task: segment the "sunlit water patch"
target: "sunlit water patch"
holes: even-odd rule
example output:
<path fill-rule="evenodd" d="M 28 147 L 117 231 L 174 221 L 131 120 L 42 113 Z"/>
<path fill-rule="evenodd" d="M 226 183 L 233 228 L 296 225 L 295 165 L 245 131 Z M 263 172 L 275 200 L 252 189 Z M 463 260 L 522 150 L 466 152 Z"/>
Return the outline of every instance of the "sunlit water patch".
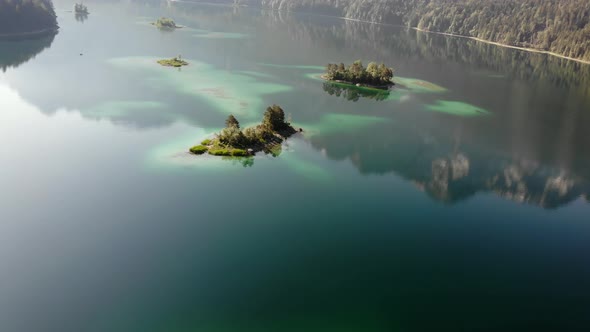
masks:
<path fill-rule="evenodd" d="M 296 126 L 304 129 L 304 137 L 312 137 L 318 135 L 328 135 L 336 133 L 342 133 L 353 132 L 364 129 L 376 124 L 384 122 L 391 121 L 390 119 L 374 116 L 330 113 L 322 115 L 320 119 L 315 123 L 301 124 L 297 123 Z"/>
<path fill-rule="evenodd" d="M 323 73 L 319 72 L 316 72 L 312 73 L 305 73 L 304 76 L 305 77 L 309 79 L 315 80 L 318 81 L 323 81 L 325 80 L 321 77 Z"/>
<path fill-rule="evenodd" d="M 261 116 L 265 108 L 263 96 L 292 90 L 290 86 L 268 82 L 262 82 L 258 78 L 243 73 L 220 70 L 213 66 L 194 60 L 187 60 L 190 65 L 179 69 L 164 67 L 157 64 L 157 58 L 149 57 L 126 57 L 108 60 L 113 65 L 119 67 L 123 70 L 140 71 L 149 76 L 145 83 L 156 89 L 161 88 L 172 89 L 179 93 L 194 96 L 204 101 L 221 113 L 226 114 L 234 114 L 242 120 L 257 118 Z"/>
<path fill-rule="evenodd" d="M 414 92 L 429 93 L 442 93 L 447 91 L 447 89 L 434 83 L 414 78 L 397 77 L 397 76 L 393 78 L 393 82 L 395 83 L 398 88 L 406 89 L 410 90 Z"/>
<path fill-rule="evenodd" d="M 253 76 L 259 78 L 271 79 L 275 78 L 274 76 L 266 73 L 254 71 L 241 71 L 238 73 Z"/>
<path fill-rule="evenodd" d="M 430 111 L 440 112 L 460 116 L 469 117 L 485 115 L 489 115 L 491 113 L 486 110 L 476 106 L 466 103 L 458 101 L 453 101 L 439 100 L 434 104 L 430 105 L 426 105 L 426 109 Z"/>

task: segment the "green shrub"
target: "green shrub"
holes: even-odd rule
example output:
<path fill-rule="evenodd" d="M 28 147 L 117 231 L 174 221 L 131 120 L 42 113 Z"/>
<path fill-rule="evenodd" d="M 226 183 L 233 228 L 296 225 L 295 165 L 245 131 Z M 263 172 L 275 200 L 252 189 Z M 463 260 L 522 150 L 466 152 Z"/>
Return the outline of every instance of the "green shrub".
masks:
<path fill-rule="evenodd" d="M 282 145 L 280 144 L 276 144 L 272 146 L 267 151 L 274 157 L 278 157 L 282 152 Z"/>
<path fill-rule="evenodd" d="M 257 135 L 256 133 L 256 129 L 252 127 L 251 127 L 244 129 L 243 133 L 248 143 L 248 144 L 252 144 L 258 141 Z"/>
<path fill-rule="evenodd" d="M 242 132 L 239 128 L 235 126 L 230 126 L 232 127 L 224 128 L 219 134 L 219 141 L 224 144 L 231 147 L 243 147 L 247 142 L 246 138 Z"/>
<path fill-rule="evenodd" d="M 213 149 L 209 150 L 209 154 L 217 156 L 232 156 L 232 154 L 231 150 L 220 148 L 216 149 Z"/>
<path fill-rule="evenodd" d="M 199 145 L 192 147 L 190 150 L 191 153 L 199 155 L 203 154 L 208 151 L 208 148 L 206 146 L 200 145 Z"/>
<path fill-rule="evenodd" d="M 211 139 L 206 139 L 202 141 L 201 144 L 204 145 L 210 145 L 211 143 Z"/>
<path fill-rule="evenodd" d="M 232 152 L 232 156 L 243 157 L 248 156 L 248 152 L 246 150 L 238 149 L 233 149 Z"/>

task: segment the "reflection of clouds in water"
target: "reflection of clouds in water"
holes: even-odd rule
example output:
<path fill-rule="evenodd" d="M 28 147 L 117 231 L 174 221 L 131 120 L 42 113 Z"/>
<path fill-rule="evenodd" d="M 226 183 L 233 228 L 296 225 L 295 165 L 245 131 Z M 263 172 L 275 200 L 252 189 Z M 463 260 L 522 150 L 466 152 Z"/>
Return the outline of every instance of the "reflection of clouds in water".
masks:
<path fill-rule="evenodd" d="M 81 111 L 84 116 L 90 118 L 103 119 L 107 119 L 115 124 L 121 124 L 134 127 L 161 127 L 177 121 L 183 120 L 184 116 L 183 114 L 171 112 L 168 106 L 164 103 L 153 101 L 119 100 L 121 101 L 112 101 L 104 102 L 89 108 Z"/>

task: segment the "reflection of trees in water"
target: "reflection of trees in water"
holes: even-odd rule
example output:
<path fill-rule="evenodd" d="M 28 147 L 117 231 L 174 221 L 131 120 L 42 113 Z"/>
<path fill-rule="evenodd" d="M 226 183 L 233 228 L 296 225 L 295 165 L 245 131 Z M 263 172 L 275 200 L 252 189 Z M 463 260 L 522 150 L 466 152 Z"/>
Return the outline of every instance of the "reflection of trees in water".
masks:
<path fill-rule="evenodd" d="M 316 48 L 342 50 L 353 50 L 367 59 L 383 60 L 402 57 L 418 60 L 438 61 L 442 60 L 502 73 L 528 81 L 541 79 L 552 82 L 556 87 L 567 88 L 576 87 L 587 88 L 590 84 L 590 65 L 551 56 L 506 48 L 476 41 L 427 33 L 391 26 L 324 18 L 311 18 L 280 11 L 264 10 L 260 11 L 244 10 L 234 12 L 224 7 L 211 7 L 179 2 L 175 2 L 170 6 L 176 13 L 194 21 L 215 25 L 228 20 L 235 23 L 256 21 L 267 29 L 255 29 L 260 32 L 271 31 L 275 34 L 287 34 L 286 41 L 297 41 L 312 49 Z"/>
<path fill-rule="evenodd" d="M 81 22 L 83 22 L 87 20 L 89 15 L 87 14 L 89 13 L 75 13 L 75 17 L 76 21 Z"/>
<path fill-rule="evenodd" d="M 573 170 L 552 165 L 552 159 L 542 161 L 510 156 L 505 151 L 496 151 L 484 148 L 467 137 L 459 138 L 455 133 L 444 130 L 434 130 L 411 126 L 403 122 L 396 126 L 382 125 L 371 128 L 371 134 L 360 135 L 335 134 L 327 136 L 316 136 L 309 139 L 316 150 L 324 151 L 329 158 L 337 160 L 349 159 L 362 174 L 381 174 L 394 173 L 410 181 L 433 198 L 442 202 L 455 203 L 471 197 L 480 192 L 492 192 L 502 197 L 521 203 L 526 203 L 549 208 L 556 208 L 590 194 L 590 175 L 588 171 L 576 174 Z M 445 127 L 449 123 L 442 122 L 440 127 Z"/>
<path fill-rule="evenodd" d="M 44 37 L 33 39 L 0 41 L 0 67 L 4 72 L 11 67 L 17 67 L 24 63 L 26 63 L 44 50 L 50 47 L 55 37 L 56 33 L 52 33 Z"/>
<path fill-rule="evenodd" d="M 252 157 L 222 157 L 222 160 L 225 160 L 230 162 L 235 165 L 240 165 L 245 168 L 253 167 L 254 163 L 254 158 Z"/>
<path fill-rule="evenodd" d="M 54 30 L 58 27 L 54 8 L 51 0 L 36 0 L 32 1 L 18 0 L 4 0 L 0 2 L 0 35 L 5 35 L 25 33 L 33 33 L 41 31 L 45 31 Z"/>
<path fill-rule="evenodd" d="M 330 95 L 333 95 L 338 97 L 342 97 L 350 101 L 358 101 L 361 97 L 375 100 L 380 101 L 387 99 L 390 93 L 388 90 L 368 89 L 360 87 L 352 86 L 346 86 L 339 84 L 325 82 L 322 89 Z"/>

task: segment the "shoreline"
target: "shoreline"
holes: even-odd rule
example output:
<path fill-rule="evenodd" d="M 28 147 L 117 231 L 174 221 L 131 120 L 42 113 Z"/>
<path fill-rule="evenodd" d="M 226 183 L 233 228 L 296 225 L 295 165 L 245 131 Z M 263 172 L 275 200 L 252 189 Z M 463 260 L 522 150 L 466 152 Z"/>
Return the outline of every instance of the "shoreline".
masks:
<path fill-rule="evenodd" d="M 391 81 L 391 84 L 385 85 L 374 85 L 358 83 L 354 83 L 346 81 L 338 80 L 333 80 L 327 79 L 325 73 L 320 76 L 324 81 L 328 82 L 344 84 L 353 86 L 357 87 L 361 87 L 374 89 L 379 90 L 387 90 L 391 87 L 395 85 L 395 83 Z"/>
<path fill-rule="evenodd" d="M 586 60 L 570 57 L 549 51 L 510 45 L 469 36 L 449 33 L 425 30 L 415 27 L 409 27 L 411 29 L 422 32 L 443 35 L 451 37 L 455 37 L 469 39 L 501 47 L 508 48 L 535 53 L 548 55 L 585 64 L 590 64 L 590 60 Z M 259 8 L 270 11 L 292 13 L 298 13 L 316 16 L 330 17 L 348 21 L 398 27 L 404 27 L 409 28 L 404 25 L 385 23 L 387 22 L 378 22 L 359 19 L 350 18 L 343 16 L 329 15 L 312 13 L 312 12 L 293 10 L 285 9 L 271 8 L 264 6 L 259 7 Z M 180 2 L 196 4 L 216 5 L 228 7 L 233 7 L 233 5 L 227 4 L 200 3 L 198 2 L 178 0 L 168 0 L 172 2 Z"/>
<path fill-rule="evenodd" d="M 515 46 L 487 40 L 475 37 L 468 36 L 456 34 L 432 31 L 422 29 L 415 27 L 410 28 L 420 32 L 442 35 L 452 37 L 464 38 L 501 47 L 519 50 L 533 53 L 544 54 L 568 60 L 574 61 L 585 64 L 590 64 L 590 60 L 586 60 L 575 58 L 570 57 L 549 51 L 540 50 L 538 49 Z"/>
<path fill-rule="evenodd" d="M 56 33 L 59 31 L 59 27 L 54 27 L 56 28 L 51 28 L 34 31 L 28 32 L 22 32 L 7 34 L 0 34 L 0 39 L 7 39 L 23 37 L 32 37 L 43 36 L 48 35 L 52 33 Z"/>

